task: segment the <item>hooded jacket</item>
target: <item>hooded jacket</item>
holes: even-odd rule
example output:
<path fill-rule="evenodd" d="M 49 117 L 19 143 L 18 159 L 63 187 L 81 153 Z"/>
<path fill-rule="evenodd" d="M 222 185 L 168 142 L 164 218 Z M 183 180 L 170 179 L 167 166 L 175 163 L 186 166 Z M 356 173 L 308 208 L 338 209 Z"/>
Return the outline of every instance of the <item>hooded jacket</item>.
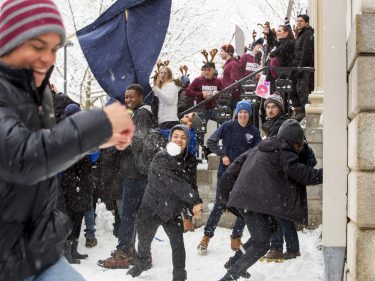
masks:
<path fill-rule="evenodd" d="M 198 188 L 196 184 L 196 167 L 197 165 L 195 157 L 188 153 L 188 149 L 186 148 L 179 156 L 173 156 L 169 155 L 166 149 L 158 152 L 153 159 L 150 168 L 148 179 L 148 184 L 142 201 L 141 208 L 146 208 L 159 217 L 164 223 L 172 220 L 179 216 L 185 207 L 191 207 L 201 202 L 198 192 Z M 187 138 L 187 146 L 188 148 L 189 132 L 187 127 L 183 125 L 177 125 L 172 128 L 170 137 L 175 129 L 180 129 L 184 131 Z"/>
<path fill-rule="evenodd" d="M 56 262 L 61 257 L 63 250 L 63 244 L 70 231 L 69 218 L 56 210 L 58 187 L 56 174 L 66 169 L 90 150 L 106 141 L 112 134 L 111 124 L 102 110 L 95 110 L 79 113 L 66 119 L 54 126 L 54 116 L 52 98 L 46 86 L 49 78 L 48 74 L 40 88 L 36 89 L 33 74 L 31 70 L 12 68 L 0 62 L 0 213 L 0 280 L 21 280 L 42 270 Z"/>
<path fill-rule="evenodd" d="M 314 185 L 322 183 L 322 169 L 318 170 L 299 163 L 298 154 L 293 151 L 290 144 L 282 138 L 277 136 L 264 140 L 255 148 L 243 154 L 234 161 L 227 169 L 223 175 L 220 182 L 221 194 L 223 203 L 227 200 L 227 206 L 239 210 L 245 210 L 270 215 L 284 219 L 299 222 L 297 223 L 307 224 L 307 206 L 306 193 L 300 192 L 298 183 L 302 185 Z"/>

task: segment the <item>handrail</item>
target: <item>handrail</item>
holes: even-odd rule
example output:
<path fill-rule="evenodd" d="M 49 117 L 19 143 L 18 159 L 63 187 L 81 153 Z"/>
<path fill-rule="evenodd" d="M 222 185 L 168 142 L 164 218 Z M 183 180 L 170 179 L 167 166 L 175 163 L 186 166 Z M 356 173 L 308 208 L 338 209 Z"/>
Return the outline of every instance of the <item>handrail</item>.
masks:
<path fill-rule="evenodd" d="M 275 69 L 278 73 L 278 71 L 282 72 L 280 74 L 287 71 L 291 73 L 291 72 L 296 70 L 299 71 L 303 71 L 314 72 L 316 68 L 310 67 L 282 67 L 270 66 L 266 66 L 244 77 L 227 87 L 205 100 L 199 103 L 179 114 L 180 119 L 183 115 L 184 115 L 188 113 L 193 112 L 195 109 L 204 105 L 210 101 L 217 98 L 218 97 L 223 94 L 236 87 L 239 85 L 241 85 L 248 80 L 254 77 L 258 74 L 270 69 Z"/>
<path fill-rule="evenodd" d="M 203 105 L 225 93 L 252 78 L 253 76 L 254 78 L 257 74 L 269 69 L 269 67 L 267 66 L 254 72 L 244 77 L 232 84 L 220 91 L 214 95 L 203 101 L 197 104 L 181 113 L 178 115 L 181 117 L 184 115 L 193 111 L 197 108 L 202 106 Z"/>

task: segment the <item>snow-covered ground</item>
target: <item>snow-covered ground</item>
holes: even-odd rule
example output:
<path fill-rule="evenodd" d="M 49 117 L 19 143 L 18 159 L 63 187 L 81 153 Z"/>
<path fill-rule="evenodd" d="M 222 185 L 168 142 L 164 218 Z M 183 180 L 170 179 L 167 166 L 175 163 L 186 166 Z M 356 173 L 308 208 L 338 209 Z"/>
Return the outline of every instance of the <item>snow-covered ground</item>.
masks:
<path fill-rule="evenodd" d="M 97 233 L 98 245 L 90 249 L 85 248 L 84 243 L 84 238 L 81 234 L 79 249 L 81 253 L 86 253 L 90 256 L 87 260 L 83 260 L 80 265 L 75 265 L 75 267 L 88 281 L 98 281 L 108 280 L 112 281 L 141 280 L 147 280 L 162 281 L 172 280 L 172 272 L 171 251 L 168 238 L 162 228 L 159 228 L 152 245 L 153 267 L 138 277 L 134 279 L 127 274 L 125 269 L 108 270 L 96 265 L 97 261 L 109 257 L 111 251 L 115 248 L 117 240 L 111 233 L 113 218 L 112 214 L 106 210 L 102 203 L 97 209 Z M 306 230 L 298 232 L 302 256 L 297 259 L 278 264 L 274 263 L 257 263 L 248 270 L 252 276 L 249 280 L 256 281 L 314 281 L 323 280 L 323 266 L 322 253 L 319 249 L 321 228 L 312 231 Z M 206 256 L 200 256 L 195 248 L 203 235 L 203 227 L 192 232 L 186 233 L 184 237 L 185 241 L 185 247 L 187 252 L 186 269 L 188 273 L 188 280 L 203 281 L 218 280 L 224 275 L 226 271 L 223 266 L 229 257 L 235 253 L 230 250 L 230 229 L 218 228 L 215 233 L 215 237 L 210 241 L 209 250 Z M 245 237 L 248 238 L 248 232 L 245 231 Z"/>

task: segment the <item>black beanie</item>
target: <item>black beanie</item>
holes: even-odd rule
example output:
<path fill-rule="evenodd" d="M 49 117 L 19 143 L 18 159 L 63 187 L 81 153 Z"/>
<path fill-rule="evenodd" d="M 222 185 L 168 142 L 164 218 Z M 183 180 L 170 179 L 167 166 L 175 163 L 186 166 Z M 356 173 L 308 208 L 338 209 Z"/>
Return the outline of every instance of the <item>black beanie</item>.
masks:
<path fill-rule="evenodd" d="M 301 145 L 303 145 L 304 139 L 304 133 L 302 128 L 298 122 L 294 119 L 286 119 L 280 127 L 278 132 L 278 136 L 286 140 L 290 143 L 297 143 Z"/>

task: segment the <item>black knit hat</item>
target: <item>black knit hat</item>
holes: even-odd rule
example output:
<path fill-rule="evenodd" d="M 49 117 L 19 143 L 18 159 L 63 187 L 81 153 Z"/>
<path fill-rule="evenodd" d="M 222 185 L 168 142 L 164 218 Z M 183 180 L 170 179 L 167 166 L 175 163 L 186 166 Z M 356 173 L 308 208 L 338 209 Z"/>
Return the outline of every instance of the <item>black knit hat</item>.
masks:
<path fill-rule="evenodd" d="M 280 127 L 278 132 L 278 136 L 286 140 L 290 143 L 297 143 L 301 145 L 303 145 L 304 139 L 304 133 L 302 128 L 298 122 L 294 119 L 286 119 Z"/>

